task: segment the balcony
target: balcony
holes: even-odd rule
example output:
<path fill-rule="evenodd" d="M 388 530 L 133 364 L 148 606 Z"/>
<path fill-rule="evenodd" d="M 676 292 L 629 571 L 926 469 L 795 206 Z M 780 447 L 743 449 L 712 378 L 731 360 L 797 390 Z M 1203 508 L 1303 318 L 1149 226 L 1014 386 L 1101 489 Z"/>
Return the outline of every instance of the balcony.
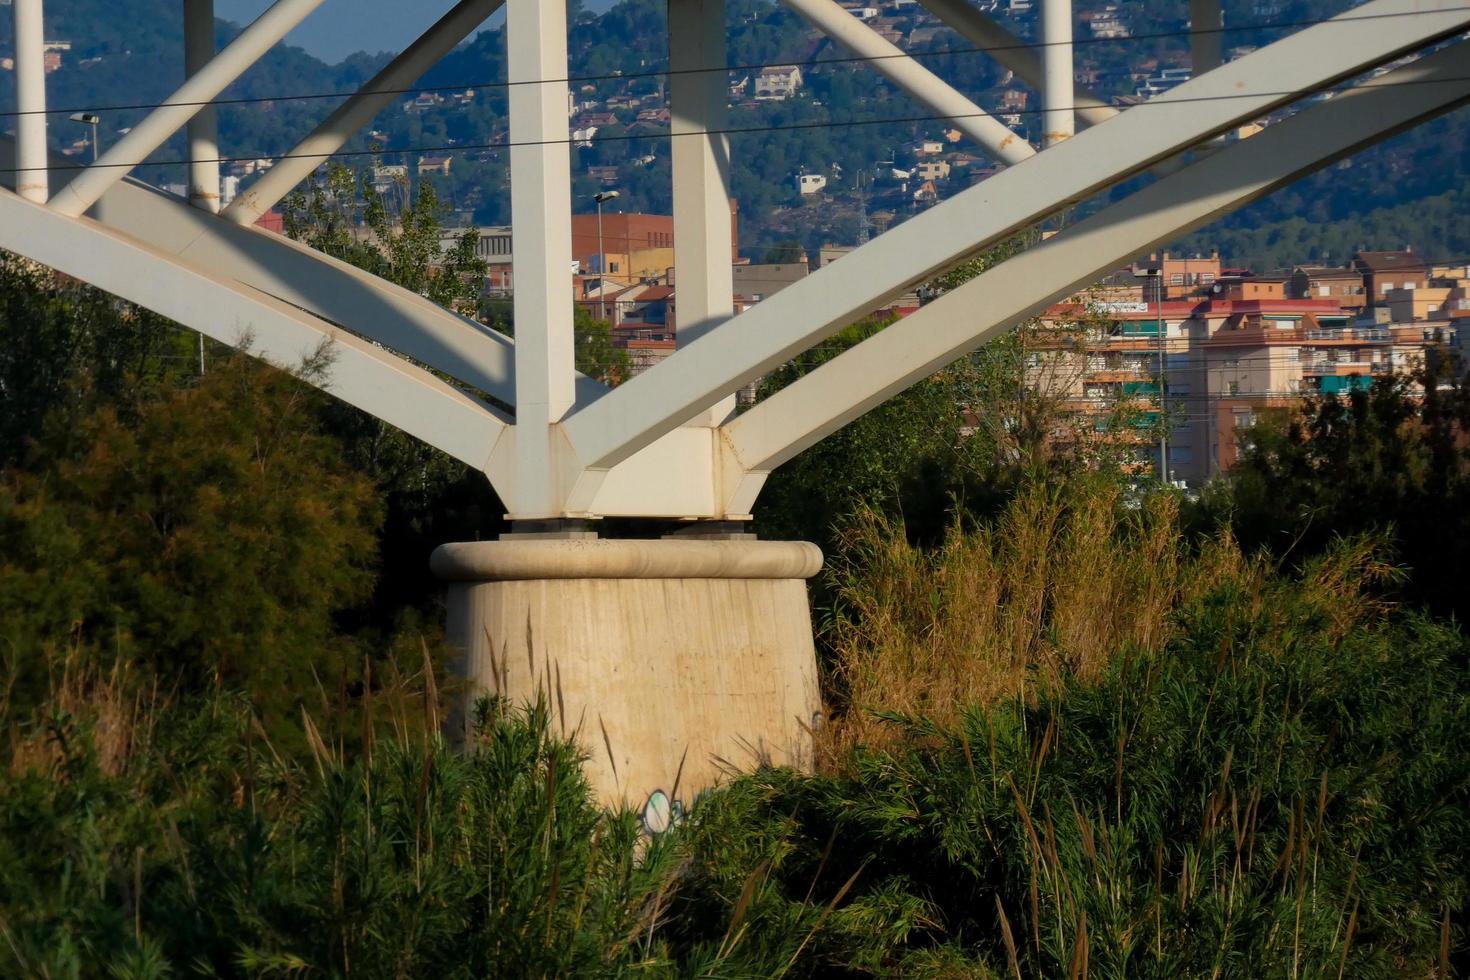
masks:
<path fill-rule="evenodd" d="M 1331 361 L 1318 359 L 1304 362 L 1301 369 L 1304 376 L 1337 377 L 1379 375 L 1391 373 L 1390 365 L 1383 363 L 1375 363 L 1363 361 Z"/>
<path fill-rule="evenodd" d="M 1391 339 L 1388 328 L 1378 327 L 1354 327 L 1338 329 L 1312 329 L 1302 331 L 1304 339 L 1309 342 L 1374 343 L 1386 343 Z"/>
<path fill-rule="evenodd" d="M 1135 383 L 1151 381 L 1155 374 L 1151 369 L 1141 366 L 1110 366 L 1099 368 L 1090 368 L 1086 373 L 1086 380 L 1091 383 Z"/>
<path fill-rule="evenodd" d="M 1308 390 L 1319 394 L 1340 395 L 1355 391 L 1366 392 L 1371 388 L 1373 380 L 1372 375 L 1361 374 L 1324 375 L 1317 378 L 1317 384 L 1307 386 Z"/>

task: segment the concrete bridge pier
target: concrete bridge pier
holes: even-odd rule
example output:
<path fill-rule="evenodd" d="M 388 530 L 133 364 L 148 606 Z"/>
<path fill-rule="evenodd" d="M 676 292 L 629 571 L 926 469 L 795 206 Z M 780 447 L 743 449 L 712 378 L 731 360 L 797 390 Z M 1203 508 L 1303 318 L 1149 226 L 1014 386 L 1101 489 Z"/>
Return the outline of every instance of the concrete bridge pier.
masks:
<path fill-rule="evenodd" d="M 589 758 L 586 771 L 602 802 L 639 807 L 650 830 L 662 830 L 676 805 L 685 807 L 730 771 L 770 764 L 808 767 L 821 707 L 806 581 L 821 569 L 823 555 L 812 543 L 690 539 L 686 540 L 513 539 L 443 545 L 433 553 L 431 567 L 448 585 L 448 635 L 466 682 L 465 708 L 488 692 L 521 704 L 545 695 L 555 728 L 575 737 Z"/>

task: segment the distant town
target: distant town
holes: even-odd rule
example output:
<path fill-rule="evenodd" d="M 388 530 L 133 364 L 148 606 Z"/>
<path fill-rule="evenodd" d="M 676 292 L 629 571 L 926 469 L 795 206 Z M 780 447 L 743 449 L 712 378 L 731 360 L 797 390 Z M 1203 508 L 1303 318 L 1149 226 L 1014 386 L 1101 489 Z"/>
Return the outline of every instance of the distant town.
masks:
<path fill-rule="evenodd" d="M 1159 428 L 1167 429 L 1167 463 L 1170 480 L 1194 485 L 1229 469 L 1239 453 L 1239 434 L 1265 409 L 1291 407 L 1309 396 L 1363 390 L 1384 375 L 1410 376 L 1434 357 L 1462 349 L 1470 324 L 1470 262 L 1435 263 L 1409 249 L 1358 252 L 1341 268 L 1306 263 L 1267 272 L 1232 266 L 1219 254 L 1183 256 L 1164 252 L 1137 261 L 1075 297 L 1045 310 L 1033 331 L 1028 371 L 1035 386 L 1076 414 L 1097 420 L 1096 437 L 1133 443 L 1141 466 L 1156 466 Z M 610 324 L 614 345 L 626 351 L 635 375 L 660 362 L 677 349 L 678 313 L 672 218 L 666 215 L 608 214 L 584 215 L 573 217 L 573 269 L 569 282 L 579 307 Z M 828 245 L 809 255 L 798 250 L 778 263 L 741 257 L 732 241 L 732 273 L 736 314 L 850 254 L 855 245 Z M 514 286 L 510 227 L 479 228 L 476 253 L 487 265 L 486 292 L 509 296 Z M 873 315 L 904 317 L 931 297 L 920 291 L 907 293 Z M 1139 408 L 1137 427 L 1121 433 L 1101 423 L 1130 402 Z M 446 249 L 464 231 L 449 229 L 443 233 Z M 1168 425 L 1158 424 L 1161 407 Z"/>

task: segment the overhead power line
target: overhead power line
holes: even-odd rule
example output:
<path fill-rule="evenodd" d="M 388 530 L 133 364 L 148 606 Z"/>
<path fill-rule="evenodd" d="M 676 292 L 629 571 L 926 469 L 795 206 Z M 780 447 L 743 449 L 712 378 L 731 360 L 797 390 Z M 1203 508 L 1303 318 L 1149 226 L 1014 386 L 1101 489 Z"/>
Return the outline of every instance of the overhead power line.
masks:
<path fill-rule="evenodd" d="M 608 73 L 555 78 L 476 82 L 363 90 L 371 94 L 406 95 L 473 90 L 489 90 L 550 83 L 581 84 L 603 81 L 620 81 L 724 72 L 756 71 L 779 64 L 794 64 L 801 67 L 864 63 L 906 58 L 921 59 L 1021 50 L 1037 50 L 1065 42 L 1074 48 L 1103 44 L 1124 45 L 1165 39 L 1266 30 L 1292 30 L 1333 22 L 1342 23 L 1419 16 L 1429 11 L 1400 11 L 1386 13 L 1291 21 L 1278 23 L 1258 22 L 1192 31 L 1162 31 L 1119 37 L 1078 38 L 1068 42 L 1035 41 L 1006 45 L 969 46 L 877 56 L 845 56 L 797 62 L 771 62 Z M 94 104 L 41 110 L 0 112 L 0 118 L 39 114 L 149 110 L 167 106 L 227 106 L 347 98 L 360 94 L 358 90 L 225 98 L 202 102 L 142 102 L 99 105 Z M 1470 8 L 1437 8 L 1436 13 Z"/>
<path fill-rule="evenodd" d="M 331 154 L 307 153 L 302 154 L 257 152 L 244 155 L 53 166 L 47 168 L 52 172 L 84 170 L 93 167 L 131 169 L 141 167 L 182 166 L 192 162 L 233 163 L 269 159 L 274 161 L 301 158 L 328 160 L 332 159 L 419 153 L 450 153 L 474 150 L 500 150 L 526 146 L 577 145 L 665 139 L 694 136 L 727 135 L 825 129 L 842 129 L 866 126 L 932 122 L 997 115 L 1039 115 L 1045 110 L 1035 109 L 995 114 L 983 112 L 950 115 L 920 114 L 880 118 L 729 127 L 671 132 L 626 134 L 580 139 L 571 137 L 536 140 L 503 140 L 475 143 L 461 143 L 372 148 L 360 150 L 340 150 Z M 1225 95 L 1204 96 L 1147 100 L 1125 108 L 1130 111 L 1156 106 L 1171 106 L 1267 97 L 1299 98 L 1318 93 L 1294 90 L 1241 91 Z M 1422 85 L 1441 85 L 1470 81 L 1470 77 L 1457 76 L 1448 78 L 1414 79 L 1386 82 L 1367 82 L 1375 87 L 1406 87 Z M 18 173 L 21 168 L 0 168 L 0 173 Z M 1333 94 L 1342 94 L 1353 89 L 1328 90 Z M 1080 105 L 1062 109 L 1078 109 Z"/>

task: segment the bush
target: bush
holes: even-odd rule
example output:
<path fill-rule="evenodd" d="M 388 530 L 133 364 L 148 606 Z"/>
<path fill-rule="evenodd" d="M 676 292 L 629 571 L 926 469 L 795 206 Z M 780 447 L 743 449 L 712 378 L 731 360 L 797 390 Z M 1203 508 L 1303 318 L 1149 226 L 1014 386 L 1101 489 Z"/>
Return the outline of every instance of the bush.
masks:
<path fill-rule="evenodd" d="M 22 726 L 9 774 L 0 777 L 0 973 L 50 976 L 315 973 L 338 976 L 1139 976 L 1428 976 L 1464 949 L 1470 882 L 1470 763 L 1460 738 L 1470 720 L 1470 644 L 1451 628 L 1417 616 L 1389 617 L 1363 591 L 1382 570 L 1365 544 L 1342 544 L 1292 578 L 1262 570 L 1223 578 L 1177 606 L 1167 638 L 1129 645 L 1088 673 L 1063 669 L 945 720 L 886 711 L 878 720 L 892 735 L 852 746 L 828 775 L 763 770 L 704 796 L 682 828 L 648 842 L 629 813 L 604 813 L 590 800 L 576 747 L 552 734 L 546 710 L 487 705 L 479 737 L 462 755 L 423 733 L 438 729 L 432 689 L 419 710 L 396 703 L 380 741 L 367 726 L 350 759 L 341 732 L 301 722 L 309 753 L 299 759 L 270 741 L 243 703 L 222 695 L 170 711 L 139 704 L 118 674 L 60 692 L 35 726 Z"/>
<path fill-rule="evenodd" d="M 0 974 L 56 976 L 272 975 L 297 974 L 434 977 L 619 975 L 647 959 L 652 898 L 668 864 L 666 848 L 642 846 L 633 814 L 606 814 L 592 802 L 575 748 L 551 735 L 544 708 L 511 716 L 493 705 L 470 752 L 456 752 L 436 738 L 405 736 L 385 740 L 348 763 L 304 721 L 315 755 L 303 764 L 277 753 L 247 708 L 232 698 L 215 698 L 175 712 L 142 739 L 114 775 L 99 767 L 98 732 L 79 717 L 50 718 L 51 763 L 26 766 L 0 780 Z M 398 719 L 399 731 L 412 731 L 412 719 Z"/>
<path fill-rule="evenodd" d="M 886 716 L 896 735 L 880 749 L 857 748 L 839 776 L 804 776 L 781 770 L 740 780 L 698 812 L 692 837 L 698 886 L 684 890 L 671 921 L 691 941 L 707 941 L 710 897 L 741 895 L 749 956 L 811 977 L 873 972 L 902 976 L 1373 977 L 1428 976 L 1465 944 L 1464 906 L 1470 894 L 1470 764 L 1461 737 L 1470 718 L 1470 645 L 1455 631 L 1424 619 L 1360 622 L 1348 584 L 1365 574 L 1362 551 L 1341 546 L 1293 583 L 1279 578 L 1227 581 L 1187 606 L 1171 639 L 1156 652 L 1138 646 L 1107 664 L 1094 684 L 1071 672 L 942 725 L 922 716 Z"/>
<path fill-rule="evenodd" d="M 365 598 L 372 586 L 380 508 L 373 484 L 342 461 L 339 443 L 322 432 L 315 413 L 320 397 L 290 375 L 238 354 L 187 387 L 164 387 L 125 405 L 100 407 L 81 417 L 65 437 L 38 443 L 27 467 L 0 471 L 0 649 L 23 701 L 45 691 L 47 654 L 56 661 L 73 645 L 147 663 L 169 684 L 196 691 L 215 685 L 250 691 L 268 705 L 289 708 L 312 683 L 313 658 L 324 669 L 334 654 L 334 613 Z"/>
<path fill-rule="evenodd" d="M 1177 610 L 1209 588 L 1264 577 L 1267 567 L 1247 560 L 1226 534 L 1191 549 L 1180 534 L 1176 497 L 1162 492 L 1137 503 L 1115 479 L 1079 477 L 1064 481 L 1032 481 L 1022 487 L 994 520 L 968 528 L 954 523 L 938 548 L 911 545 L 901 523 L 866 510 L 846 528 L 829 576 L 839 611 L 827 630 L 844 714 L 823 733 L 829 759 L 841 759 L 852 745 L 901 743 L 905 735 L 880 719 L 885 714 L 923 715 L 944 725 L 956 722 L 965 708 L 988 705 L 1068 675 L 1095 682 L 1118 654 L 1137 649 L 1156 650 L 1173 635 Z"/>

